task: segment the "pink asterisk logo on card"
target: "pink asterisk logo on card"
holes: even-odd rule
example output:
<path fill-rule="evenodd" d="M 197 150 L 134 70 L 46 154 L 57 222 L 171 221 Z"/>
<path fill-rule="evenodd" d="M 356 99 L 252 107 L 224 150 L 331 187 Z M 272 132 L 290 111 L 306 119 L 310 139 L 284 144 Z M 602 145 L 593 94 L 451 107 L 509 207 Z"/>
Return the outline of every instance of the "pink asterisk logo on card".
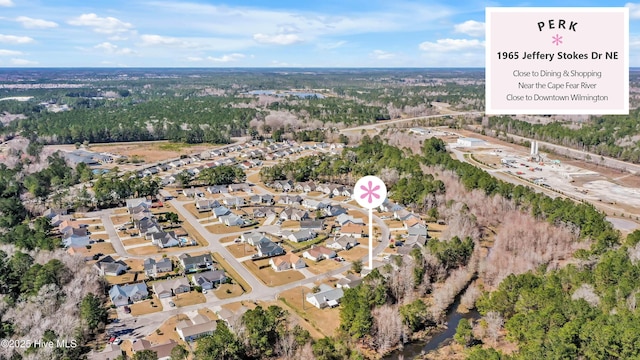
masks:
<path fill-rule="evenodd" d="M 563 43 L 562 39 L 564 38 L 558 34 L 556 34 L 556 35 L 552 37 L 552 43 L 553 43 L 557 46 Z"/>

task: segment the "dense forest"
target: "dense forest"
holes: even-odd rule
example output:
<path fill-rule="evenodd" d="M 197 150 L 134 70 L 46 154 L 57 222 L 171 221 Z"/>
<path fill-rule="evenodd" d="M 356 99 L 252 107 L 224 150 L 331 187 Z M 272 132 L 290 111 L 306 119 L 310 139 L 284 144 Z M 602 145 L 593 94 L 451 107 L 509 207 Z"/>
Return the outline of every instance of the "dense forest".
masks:
<path fill-rule="evenodd" d="M 577 124 L 569 122 L 553 122 L 546 124 L 534 124 L 509 117 L 490 117 L 486 128 L 494 130 L 531 138 L 571 147 L 597 154 L 635 163 L 640 163 L 640 124 L 639 120 L 640 110 L 636 109 L 630 111 L 629 115 L 592 116 L 588 122 Z"/>

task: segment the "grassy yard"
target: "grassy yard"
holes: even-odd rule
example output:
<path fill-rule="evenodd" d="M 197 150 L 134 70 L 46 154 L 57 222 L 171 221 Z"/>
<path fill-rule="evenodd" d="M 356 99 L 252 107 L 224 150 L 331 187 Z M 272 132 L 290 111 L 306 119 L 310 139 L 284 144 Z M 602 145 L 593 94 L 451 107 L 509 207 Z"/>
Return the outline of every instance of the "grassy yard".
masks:
<path fill-rule="evenodd" d="M 89 236 L 91 240 L 108 240 L 110 239 L 109 235 L 104 233 L 99 233 L 101 234 L 92 234 Z"/>
<path fill-rule="evenodd" d="M 239 236 L 229 236 L 221 238 L 219 242 L 222 243 L 226 243 L 234 241 Z"/>
<path fill-rule="evenodd" d="M 355 247 L 345 251 L 341 251 L 337 254 L 343 258 L 348 261 L 352 261 L 363 258 L 365 256 L 367 256 L 368 252 L 368 248 L 361 246 L 357 246 Z"/>
<path fill-rule="evenodd" d="M 136 273 L 132 272 L 128 272 L 118 276 L 105 276 L 105 279 L 109 285 L 118 285 L 137 282 L 144 280 L 146 278 L 144 274 Z"/>
<path fill-rule="evenodd" d="M 171 339 L 181 344 L 186 344 L 180 338 L 175 329 L 176 326 L 180 321 L 189 319 L 188 315 L 182 314 L 178 315 L 170 318 L 166 321 L 158 328 L 159 332 L 156 331 L 148 335 L 145 339 L 153 343 L 159 344 L 167 342 Z"/>
<path fill-rule="evenodd" d="M 184 221 L 185 220 L 181 218 L 182 223 L 181 224 L 182 228 L 187 232 L 190 238 L 195 239 L 200 246 L 205 246 L 205 247 L 209 245 L 208 241 L 205 239 L 203 235 L 196 231 L 194 227 L 188 222 Z"/>
<path fill-rule="evenodd" d="M 252 291 L 251 287 L 231 266 L 219 253 L 213 253 L 212 255 L 218 264 L 223 267 L 228 276 L 230 277 L 238 284 L 244 289 L 244 291 L 248 293 Z"/>
<path fill-rule="evenodd" d="M 214 291 L 214 294 L 220 299 L 226 299 L 240 296 L 245 293 L 244 292 L 240 286 L 236 284 L 223 284 L 219 286 L 219 288 Z M 229 289 L 230 293 L 226 291 Z"/>
<path fill-rule="evenodd" d="M 134 237 L 134 238 L 123 240 L 122 241 L 123 246 L 129 246 L 143 244 L 150 244 L 151 242 L 151 240 L 146 240 L 145 238 L 141 237 Z"/>
<path fill-rule="evenodd" d="M 343 264 L 332 259 L 325 259 L 318 262 L 313 261 L 308 259 L 303 259 L 307 265 L 307 269 L 314 274 L 317 275 L 323 274 L 329 271 L 339 268 Z"/>
<path fill-rule="evenodd" d="M 251 260 L 248 260 L 243 262 L 243 263 L 248 269 L 251 272 L 266 285 L 271 287 L 278 286 L 290 283 L 295 281 L 304 279 L 305 278 L 303 274 L 296 270 L 289 270 L 277 272 L 271 267 L 267 267 L 260 270 L 258 264 Z"/>
<path fill-rule="evenodd" d="M 161 249 L 158 247 L 154 245 L 151 245 L 147 246 L 138 247 L 130 249 L 126 251 L 132 255 L 152 255 L 166 253 L 168 249 Z M 177 249 L 175 248 L 168 248 L 171 249 Z"/>
<path fill-rule="evenodd" d="M 287 220 L 283 222 L 281 226 L 282 229 L 296 229 L 300 228 L 300 222 L 298 221 L 291 220 Z"/>
<path fill-rule="evenodd" d="M 117 214 L 128 214 L 128 210 L 129 209 L 122 207 L 124 208 L 119 208 L 114 210 L 114 213 Z M 128 216 L 130 215 L 126 215 Z"/>
<path fill-rule="evenodd" d="M 212 212 L 210 210 L 205 212 L 199 212 L 197 208 L 195 207 L 195 203 L 190 203 L 185 205 L 184 204 L 184 208 L 188 210 L 192 215 L 198 219 L 203 219 L 212 216 Z"/>
<path fill-rule="evenodd" d="M 131 313 L 132 316 L 136 316 L 141 315 L 153 313 L 158 312 L 163 310 L 162 305 L 160 301 L 154 296 L 154 298 L 149 300 L 145 300 L 141 302 L 133 303 L 135 304 L 130 305 Z"/>
<path fill-rule="evenodd" d="M 244 243 L 239 243 L 237 244 L 233 244 L 226 247 L 231 253 L 234 257 L 239 258 L 246 256 L 249 256 L 257 253 L 256 249 L 252 246 L 250 244 Z"/>
<path fill-rule="evenodd" d="M 100 253 L 104 255 L 112 254 L 116 253 L 111 243 L 107 242 L 103 242 L 101 243 L 95 243 L 90 245 L 91 247 L 87 252 L 87 256 L 92 256 Z"/>
<path fill-rule="evenodd" d="M 203 294 L 196 291 L 192 291 L 187 293 L 178 294 L 172 298 L 177 307 L 181 307 L 193 305 L 202 303 L 206 302 L 206 298 Z"/>
<path fill-rule="evenodd" d="M 211 321 L 215 321 L 218 320 L 218 315 L 208 308 L 201 308 L 199 309 L 198 310 L 198 314 L 203 315 L 210 319 Z"/>
<path fill-rule="evenodd" d="M 302 299 L 302 291 L 304 291 L 304 297 L 312 291 L 305 287 L 297 287 L 280 293 L 280 300 L 290 307 L 293 311 L 306 321 L 308 322 L 324 336 L 333 336 L 335 333 L 340 323 L 339 312 L 339 307 L 333 308 L 318 309 L 307 301 Z"/>
<path fill-rule="evenodd" d="M 128 214 L 124 214 L 120 215 L 112 216 L 111 219 L 114 225 L 117 226 L 131 221 L 131 216 Z"/>
<path fill-rule="evenodd" d="M 243 230 L 250 231 L 251 228 L 248 227 L 243 229 L 239 226 L 227 226 L 221 223 L 217 223 L 219 224 L 210 225 L 205 227 L 208 231 L 214 234 L 218 234 L 233 233 L 243 231 Z"/>
<path fill-rule="evenodd" d="M 137 229 L 129 229 L 125 231 L 118 231 L 117 234 L 120 238 L 134 237 L 139 235 L 139 230 Z"/>
<path fill-rule="evenodd" d="M 134 272 L 138 271 L 143 273 L 144 269 L 144 260 L 140 259 L 127 259 L 123 261 L 130 267 L 129 271 Z"/>
<path fill-rule="evenodd" d="M 78 219 L 77 222 L 82 224 L 93 225 L 102 225 L 101 219 Z"/>

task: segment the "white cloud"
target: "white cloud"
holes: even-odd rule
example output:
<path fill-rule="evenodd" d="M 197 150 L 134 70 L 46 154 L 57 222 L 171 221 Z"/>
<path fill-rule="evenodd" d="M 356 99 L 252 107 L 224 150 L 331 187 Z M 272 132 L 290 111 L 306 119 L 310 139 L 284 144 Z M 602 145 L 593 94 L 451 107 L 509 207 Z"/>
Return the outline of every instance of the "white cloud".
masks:
<path fill-rule="evenodd" d="M 13 65 L 22 66 L 37 65 L 38 63 L 37 61 L 33 61 L 25 59 L 16 58 L 12 58 L 11 60 L 11 64 Z"/>
<path fill-rule="evenodd" d="M 484 41 L 480 41 L 476 39 L 468 40 L 470 39 L 452 39 L 449 38 L 445 39 L 439 39 L 435 42 L 424 42 L 419 45 L 419 49 L 424 51 L 437 52 L 443 52 L 464 51 L 482 49 L 484 48 Z"/>
<path fill-rule="evenodd" d="M 225 63 L 230 62 L 235 62 L 240 60 L 246 57 L 244 54 L 238 53 L 231 53 L 233 54 L 228 54 L 224 55 L 221 57 L 207 57 L 207 59 L 212 61 L 215 62 Z"/>
<path fill-rule="evenodd" d="M 201 57 L 191 56 L 189 57 L 187 57 L 187 61 L 193 62 L 197 62 L 205 60 Z"/>
<path fill-rule="evenodd" d="M 10 7 L 14 6 L 14 2 L 13 4 L 12 0 L 0 0 L 0 7 Z"/>
<path fill-rule="evenodd" d="M 18 51 L 2 49 L 0 49 L 0 56 L 15 56 L 22 55 L 22 52 Z"/>
<path fill-rule="evenodd" d="M 84 26 L 92 28 L 96 32 L 106 34 L 113 34 L 125 32 L 133 28 L 132 24 L 124 22 L 114 17 L 100 17 L 94 13 L 87 14 L 83 14 L 67 22 L 71 25 L 78 26 Z"/>
<path fill-rule="evenodd" d="M 381 60 L 386 60 L 394 58 L 396 55 L 396 54 L 389 52 L 388 52 L 381 50 L 375 50 L 369 55 L 376 59 Z"/>
<path fill-rule="evenodd" d="M 626 3 L 624 6 L 628 8 L 629 8 L 629 17 L 633 19 L 637 19 L 640 18 L 640 4 L 632 3 Z"/>
<path fill-rule="evenodd" d="M 58 27 L 58 24 L 54 22 L 41 19 L 37 19 L 24 16 L 20 16 L 15 19 L 17 22 L 21 23 L 23 27 L 30 29 L 39 29 L 54 28 Z"/>
<path fill-rule="evenodd" d="M 145 34 L 140 36 L 144 46 L 168 45 L 184 45 L 185 43 L 181 40 L 177 38 L 165 36 L 149 34 Z"/>
<path fill-rule="evenodd" d="M 4 43 L 23 44 L 30 43 L 34 41 L 33 38 L 25 36 L 21 36 L 7 35 L 0 34 L 0 43 Z"/>
<path fill-rule="evenodd" d="M 480 37 L 485 35 L 485 23 L 472 20 L 469 20 L 462 23 L 454 25 L 454 31 L 457 33 L 462 33 L 471 36 L 476 37 Z"/>
<path fill-rule="evenodd" d="M 294 34 L 283 34 L 269 35 L 258 33 L 253 35 L 253 38 L 256 42 L 264 44 L 283 45 L 291 45 L 303 41 L 298 35 Z"/>
<path fill-rule="evenodd" d="M 104 42 L 100 44 L 99 44 L 93 47 L 96 49 L 102 50 L 109 54 L 127 55 L 135 53 L 132 49 L 128 48 L 121 48 L 114 44 L 108 42 Z"/>

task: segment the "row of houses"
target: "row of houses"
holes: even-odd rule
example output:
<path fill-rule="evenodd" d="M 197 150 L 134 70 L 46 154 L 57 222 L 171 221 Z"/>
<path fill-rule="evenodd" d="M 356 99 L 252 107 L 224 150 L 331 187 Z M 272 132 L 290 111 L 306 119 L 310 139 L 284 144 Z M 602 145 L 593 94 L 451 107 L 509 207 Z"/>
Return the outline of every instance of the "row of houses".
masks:
<path fill-rule="evenodd" d="M 190 292 L 195 285 L 205 290 L 213 289 L 217 286 L 226 282 L 227 278 L 223 270 L 210 270 L 201 272 L 188 276 L 183 276 L 154 282 L 152 286 L 153 291 L 159 299 L 172 297 L 180 294 Z M 133 283 L 135 284 L 113 285 L 109 291 L 109 296 L 114 306 L 123 306 L 144 300 L 150 297 L 147 285 L 144 283 Z"/>
<path fill-rule="evenodd" d="M 278 180 L 269 184 L 270 187 L 281 192 L 288 192 L 295 191 L 307 193 L 314 191 L 323 193 L 327 195 L 351 197 L 353 193 L 353 188 L 349 186 L 338 184 L 322 184 L 324 183 L 317 184 L 312 181 L 295 183 L 290 180 Z"/>

